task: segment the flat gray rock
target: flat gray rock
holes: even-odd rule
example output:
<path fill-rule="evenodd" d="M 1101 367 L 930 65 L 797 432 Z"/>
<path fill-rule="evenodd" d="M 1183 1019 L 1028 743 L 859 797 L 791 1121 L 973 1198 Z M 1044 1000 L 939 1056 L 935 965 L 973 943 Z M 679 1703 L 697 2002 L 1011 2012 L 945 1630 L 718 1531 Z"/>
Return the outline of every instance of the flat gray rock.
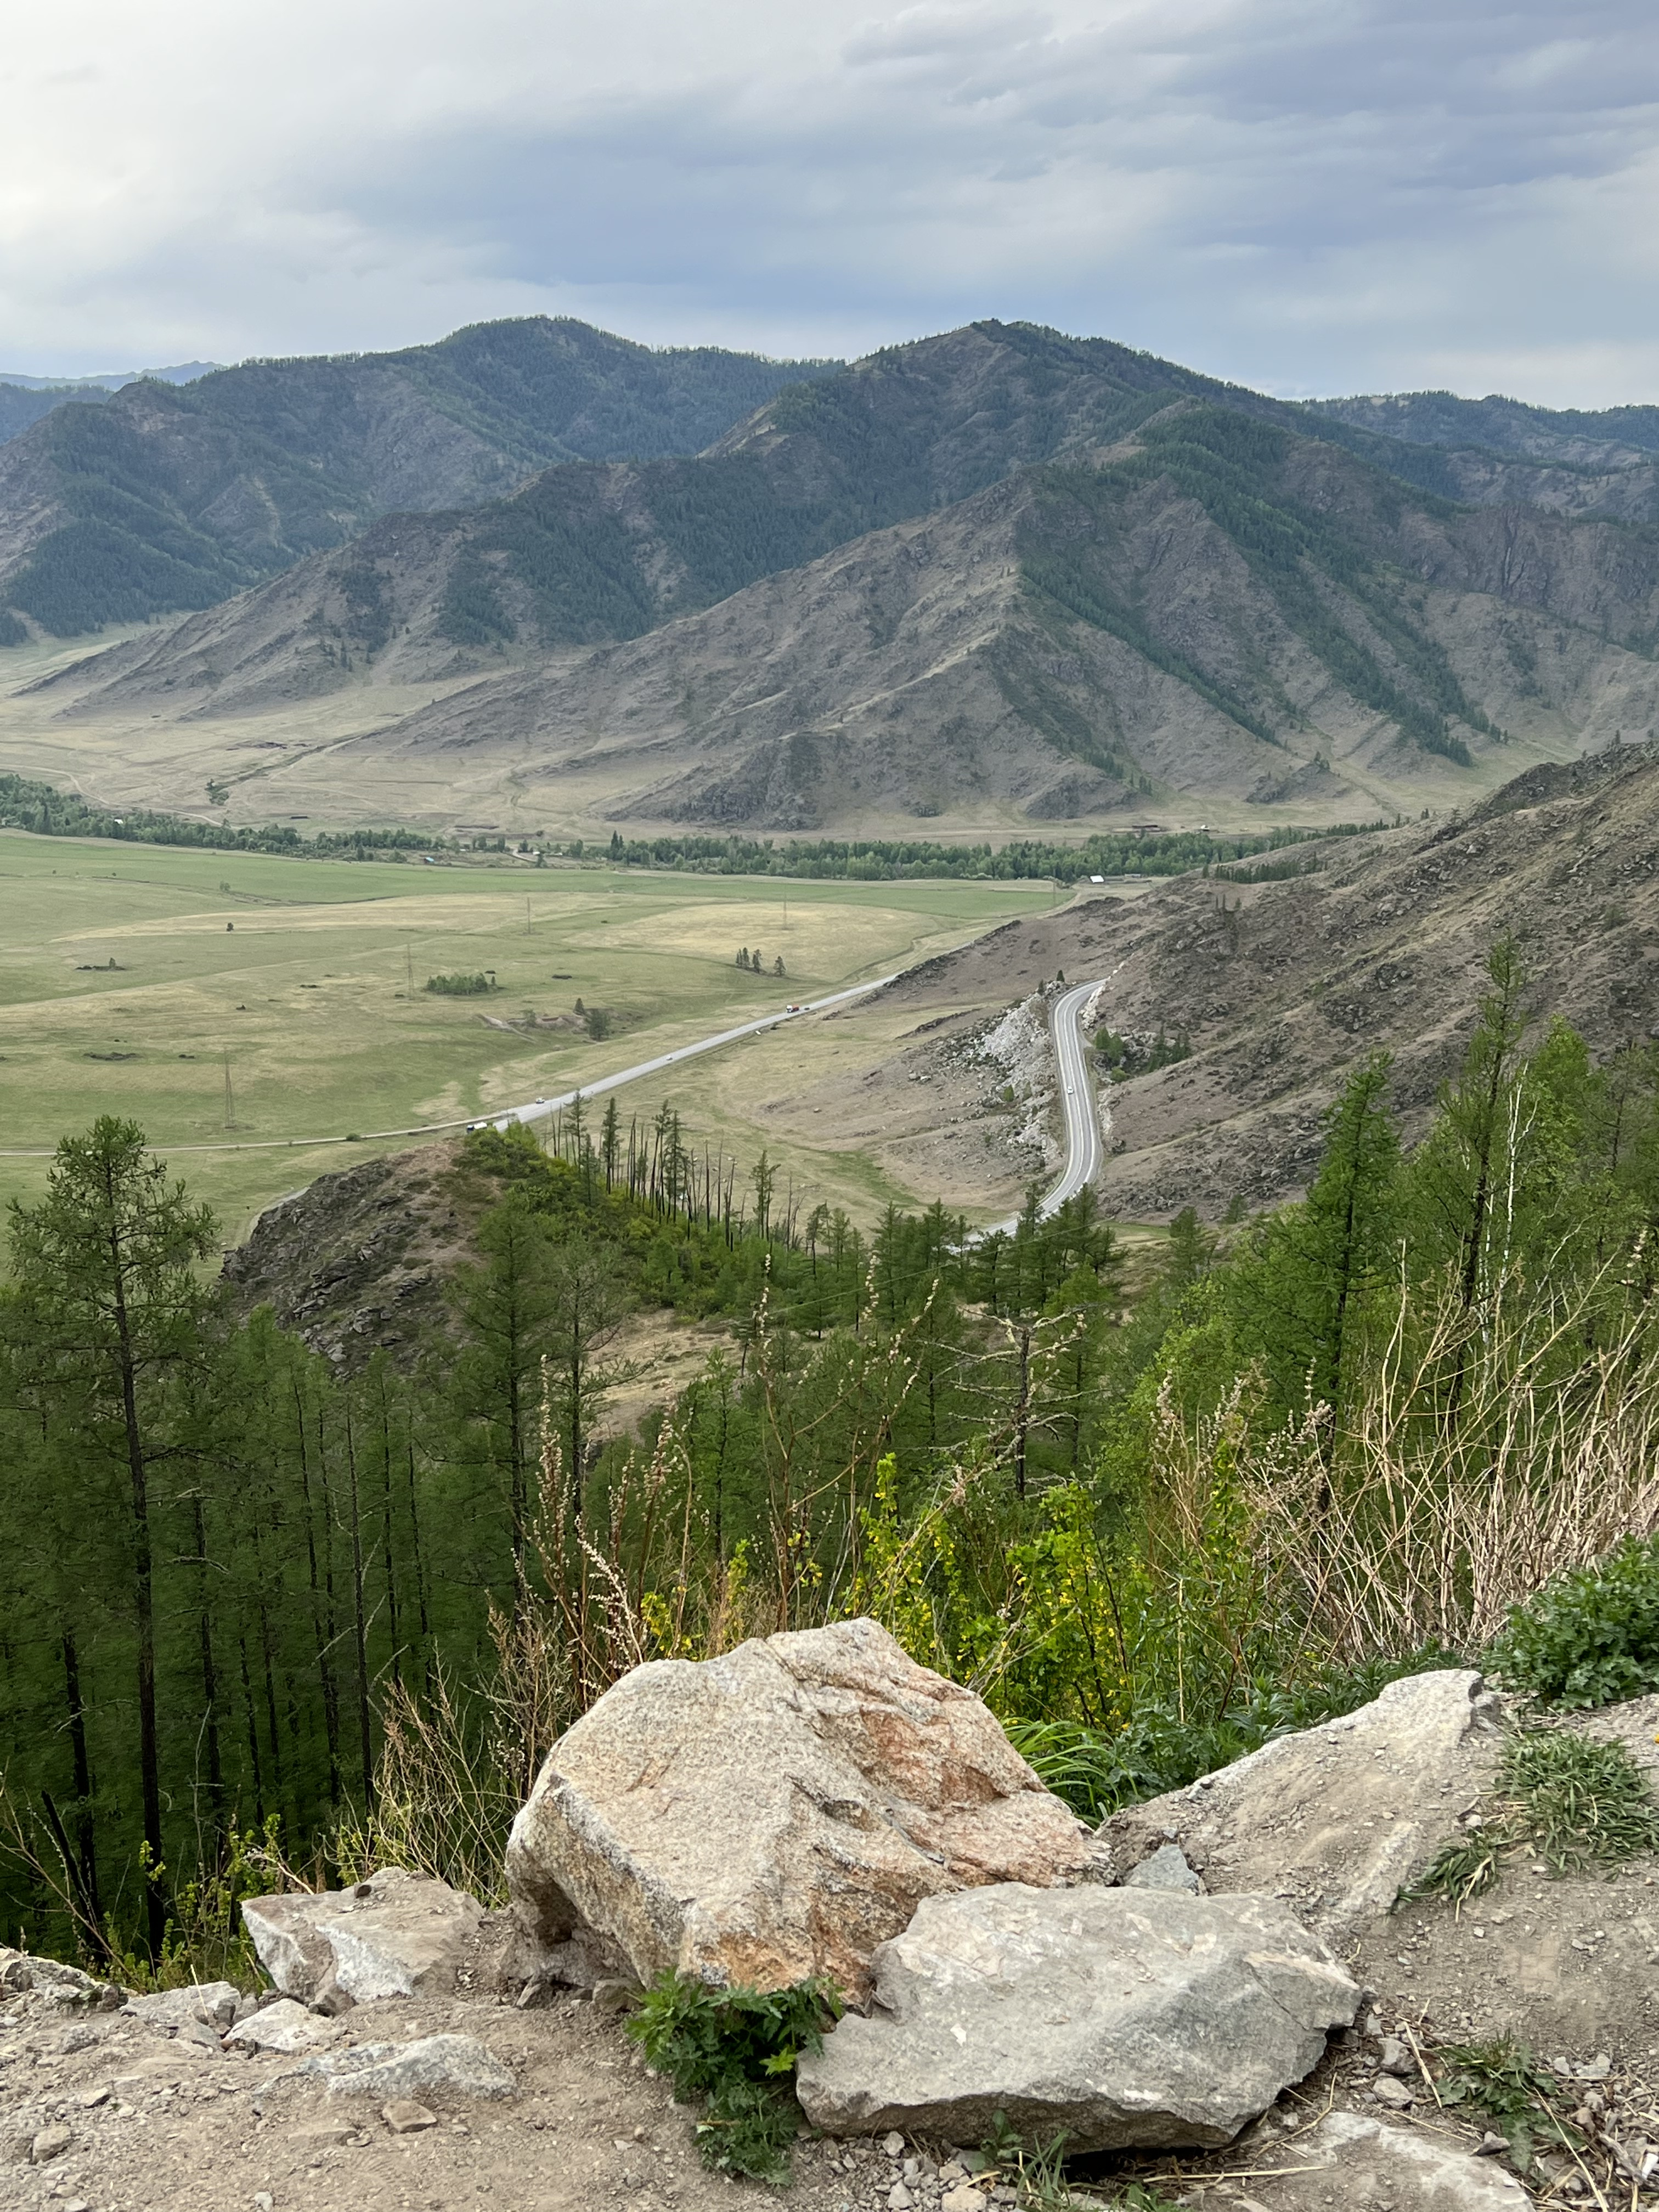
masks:
<path fill-rule="evenodd" d="M 1316 2128 L 1285 2146 L 1283 2158 L 1267 2148 L 1249 2160 L 1251 2166 L 1303 2169 L 1255 2174 L 1243 2187 L 1266 2212 L 1522 2212 L 1531 2200 L 1516 2177 L 1494 2161 L 1389 2120 L 1340 2111 L 1328 2113 Z M 1187 2184 L 1187 2202 L 1213 2212 L 1239 2206 L 1239 2184 L 1210 2189 Z"/>
<path fill-rule="evenodd" d="M 344 2031 L 336 2021 L 317 2015 L 295 1999 L 281 1998 L 256 2010 L 230 2029 L 224 2041 L 287 2055 L 318 2049 L 337 2041 Z"/>
<path fill-rule="evenodd" d="M 1125 1887 L 1161 1889 L 1195 1894 L 1202 1893 L 1202 1883 L 1177 1844 L 1171 1843 L 1163 1845 L 1131 1870 L 1125 1879 Z"/>
<path fill-rule="evenodd" d="M 1203 1897 L 1148 1888 L 1046 1890 L 1006 1884 L 924 1899 L 908 1929 L 875 1953 L 875 2008 L 868 2018 L 848 2014 L 798 2069 L 799 2096 L 810 2120 L 830 2133 L 872 2135 L 893 2129 L 964 2144 L 993 2134 L 1000 2113 L 1018 2135 L 1046 2142 L 1063 2130 L 1073 2150 L 1224 2145 L 1320 2060 L 1329 2030 L 1353 2021 L 1362 1993 L 1326 1949 L 1280 1903 L 1261 1896 Z"/>
<path fill-rule="evenodd" d="M 1419 1878 L 1487 1784 L 1497 1758 L 1500 1705 L 1473 1670 L 1435 1670 L 1389 1684 L 1374 1702 L 1354 1713 L 1287 1736 L 1181 1790 L 1139 1803 L 1109 1819 L 1098 1831 L 1120 1881 L 1167 1844 L 1176 1844 L 1210 1892 L 1267 1893 L 1292 1903 L 1310 1926 L 1334 1942 L 1343 1942 L 1389 1911 L 1400 1890 Z"/>
<path fill-rule="evenodd" d="M 246 1899 L 241 1905 L 243 1920 L 263 1966 L 281 1993 L 309 2004 L 339 1991 L 352 2002 L 453 1989 L 465 1942 L 478 1928 L 483 1911 L 477 1900 L 437 1880 L 398 1869 L 385 1869 L 349 1890 L 319 1893 L 301 1893 Z"/>
<path fill-rule="evenodd" d="M 319 2080 L 333 2094 L 380 2097 L 384 2101 L 414 2100 L 434 2094 L 489 2098 L 514 2095 L 518 2087 L 512 2072 L 473 2036 L 440 2033 L 404 2044 L 370 2044 L 309 2058 L 281 2079 L 288 2081 Z"/>
<path fill-rule="evenodd" d="M 220 1981 L 129 1998 L 123 2009 L 150 2025 L 171 2031 L 198 2022 L 222 2033 L 234 2020 L 240 1996 L 236 1986 L 227 1982 Z"/>

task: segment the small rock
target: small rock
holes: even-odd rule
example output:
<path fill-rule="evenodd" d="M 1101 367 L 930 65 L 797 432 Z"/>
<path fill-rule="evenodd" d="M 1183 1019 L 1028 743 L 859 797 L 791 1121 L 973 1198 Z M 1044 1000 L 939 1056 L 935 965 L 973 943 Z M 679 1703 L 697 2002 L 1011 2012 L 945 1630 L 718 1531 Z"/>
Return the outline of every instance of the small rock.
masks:
<path fill-rule="evenodd" d="M 1611 2061 L 1608 2053 L 1601 2052 L 1595 2055 L 1591 2060 L 1577 2067 L 1575 2070 L 1577 2078 L 1581 2081 L 1595 2082 L 1607 2079 L 1611 2070 Z"/>
<path fill-rule="evenodd" d="M 884 2138 L 881 2146 L 885 2155 L 891 2160 L 896 2160 L 902 2156 L 904 2149 L 904 2137 L 894 2130 Z"/>
<path fill-rule="evenodd" d="M 638 2002 L 641 1993 L 639 1984 L 623 1979 L 609 1978 L 598 1981 L 593 1985 L 591 2000 L 596 2010 L 603 2015 L 615 2015 L 631 2010 Z"/>
<path fill-rule="evenodd" d="M 890 2212 L 909 2212 L 915 2202 L 914 2195 L 903 2181 L 900 2180 L 893 2185 L 888 2195 L 887 2201 Z"/>
<path fill-rule="evenodd" d="M 99 2108 L 110 2100 L 112 2094 L 111 2085 L 106 2084 L 83 2093 L 76 2100 L 82 2110 L 94 2110 Z"/>
<path fill-rule="evenodd" d="M 1394 2212 L 1528 2212 L 1530 2199 L 1515 2175 L 1442 2140 L 1383 2118 L 1334 2110 L 1297 2141 L 1291 2173 L 1255 2185 L 1277 2212 L 1328 2212 L 1334 2204 L 1345 2212 L 1392 2206 Z"/>
<path fill-rule="evenodd" d="M 274 2212 L 274 2200 L 271 2192 L 263 2191 L 255 2193 L 252 2200 L 253 2212 Z"/>
<path fill-rule="evenodd" d="M 70 2055 L 97 2046 L 102 2039 L 99 2031 L 83 2024 L 73 2027 L 65 2031 L 58 2040 L 58 2049 L 62 2055 Z"/>
<path fill-rule="evenodd" d="M 395 2099 L 382 2106 L 381 2118 L 391 2132 L 399 2135 L 422 2130 L 437 2125 L 437 2116 L 427 2107 L 410 2099 Z"/>
<path fill-rule="evenodd" d="M 282 2080 L 320 2079 L 332 2094 L 373 2095 L 390 2102 L 434 2091 L 481 2097 L 515 2095 L 518 2087 L 510 2071 L 477 2039 L 467 2035 L 438 2034 L 404 2044 L 371 2044 L 307 2058 Z"/>
<path fill-rule="evenodd" d="M 949 2186 L 966 2178 L 966 2170 L 957 2160 L 953 2158 L 940 2165 L 939 2171 L 939 2178 L 941 2183 Z"/>
<path fill-rule="evenodd" d="M 1123 1887 L 1163 1889 L 1200 1894 L 1202 1883 L 1177 1843 L 1165 1843 L 1125 1876 Z"/>
<path fill-rule="evenodd" d="M 71 2130 L 66 2123 L 58 2123 L 41 2130 L 33 2136 L 28 2154 L 33 2163 L 41 2166 L 68 2151 L 72 2142 Z"/>
<path fill-rule="evenodd" d="M 1414 2094 L 1408 2085 L 1392 2075 L 1380 2074 L 1371 2084 L 1371 2095 L 1378 2102 L 1392 2109 L 1404 2111 L 1414 2103 Z"/>
<path fill-rule="evenodd" d="M 191 2023 L 204 2023 L 222 2033 L 234 2023 L 241 1995 L 234 1984 L 222 1981 L 129 1998 L 123 2010 L 152 2026 L 175 2031 Z"/>
<path fill-rule="evenodd" d="M 1405 2043 L 1395 2038 L 1383 2038 L 1376 2063 L 1380 2072 L 1389 2075 L 1406 2076 L 1415 2071 L 1414 2060 Z"/>
<path fill-rule="evenodd" d="M 984 2212 L 986 2196 L 970 2183 L 965 2180 L 946 2189 L 941 2201 L 941 2212 Z"/>
<path fill-rule="evenodd" d="M 306 2006 L 293 1999 L 284 1997 L 258 2009 L 230 2029 L 225 2039 L 228 2044 L 289 2055 L 315 2049 L 337 2040 L 343 2032 L 332 2021 L 316 2015 Z"/>
<path fill-rule="evenodd" d="M 1510 2148 L 1506 2137 L 1490 2130 L 1484 2132 L 1476 2148 L 1476 2155 L 1491 2156 L 1505 2154 Z"/>

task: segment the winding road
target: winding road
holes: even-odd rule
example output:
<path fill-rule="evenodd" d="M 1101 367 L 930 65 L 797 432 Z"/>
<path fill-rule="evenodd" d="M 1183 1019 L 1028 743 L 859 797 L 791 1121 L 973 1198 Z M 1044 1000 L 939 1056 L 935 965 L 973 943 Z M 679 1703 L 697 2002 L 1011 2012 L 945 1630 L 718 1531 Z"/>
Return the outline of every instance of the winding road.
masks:
<path fill-rule="evenodd" d="M 1065 1170 L 1039 1205 L 1039 1218 L 1047 1218 L 1095 1178 L 1102 1160 L 1102 1144 L 1093 1079 L 1079 1017 L 1103 986 L 1098 981 L 1068 988 L 1051 1006 L 1050 1018 L 1066 1129 L 1067 1157 Z M 1019 1217 L 1012 1216 L 975 1231 L 975 1242 L 999 1233 L 1012 1234 Z"/>

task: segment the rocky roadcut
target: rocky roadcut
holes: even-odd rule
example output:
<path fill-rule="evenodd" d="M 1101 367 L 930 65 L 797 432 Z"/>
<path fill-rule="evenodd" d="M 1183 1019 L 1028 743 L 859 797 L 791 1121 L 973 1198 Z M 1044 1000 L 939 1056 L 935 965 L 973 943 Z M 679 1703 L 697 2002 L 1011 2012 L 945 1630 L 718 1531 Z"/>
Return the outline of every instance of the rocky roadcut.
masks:
<path fill-rule="evenodd" d="M 696 2112 L 675 2105 L 617 2017 L 664 1960 L 786 1986 L 816 1966 L 865 2001 L 801 2059 L 795 2198 L 805 2212 L 988 2212 L 1040 2197 L 1042 2144 L 1106 2154 L 1091 2179 L 1109 2201 L 1154 2182 L 1167 2202 L 1274 2212 L 1503 2212 L 1526 2201 L 1511 2155 L 1553 2203 L 1601 2204 L 1611 2177 L 1638 2209 L 1659 2169 L 1654 1860 L 1631 1861 L 1611 1882 L 1501 1883 L 1475 1923 L 1433 1901 L 1389 1911 L 1483 1798 L 1502 1715 L 1477 1674 L 1454 1669 L 1398 1682 L 1373 1704 L 1086 1832 L 1016 1757 L 978 1699 L 910 1662 L 876 1623 L 860 1621 L 747 1645 L 714 1662 L 656 1662 L 623 1678 L 551 1754 L 514 1838 L 512 1911 L 491 1913 L 434 1879 L 390 1868 L 343 1892 L 250 1899 L 246 1921 L 274 1989 L 257 1999 L 223 1982 L 136 1998 L 75 1968 L 0 1950 L 0 2203 L 76 2212 L 418 2207 L 688 2211 L 734 2203 L 732 2182 L 702 2162 Z M 1652 1752 L 1659 1698 L 1572 1724 Z M 1454 1984 L 1434 1968 L 1474 1941 L 1481 1972 Z M 1600 1969 L 1630 1939 L 1650 1947 L 1644 1974 Z M 1418 1989 L 1384 1954 L 1423 1936 Z M 1563 1927 L 1588 1908 L 1603 1924 L 1587 1951 Z M 1024 1854 L 1025 1879 L 1006 1879 L 1008 1835 Z M 1501 2068 L 1522 2102 L 1503 2105 Z"/>

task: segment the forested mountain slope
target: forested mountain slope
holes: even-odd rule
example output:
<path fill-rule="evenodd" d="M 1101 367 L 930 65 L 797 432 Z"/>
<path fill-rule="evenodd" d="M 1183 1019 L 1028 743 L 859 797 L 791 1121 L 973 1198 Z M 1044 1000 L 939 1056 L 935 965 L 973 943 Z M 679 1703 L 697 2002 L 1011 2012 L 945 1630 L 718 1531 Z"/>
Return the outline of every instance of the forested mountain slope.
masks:
<path fill-rule="evenodd" d="M 1054 820 L 1180 793 L 1275 804 L 1304 799 L 1365 817 L 1401 810 L 1402 791 L 1457 789 L 1459 770 L 1501 761 L 1509 738 L 1572 753 L 1659 723 L 1659 533 L 1519 509 L 1465 508 L 1414 492 L 1345 450 L 1200 400 L 1180 400 L 1107 445 L 1063 451 L 940 509 L 862 534 L 830 553 L 722 595 L 711 545 L 740 570 L 745 547 L 823 516 L 797 489 L 831 481 L 824 437 L 778 431 L 710 461 L 550 473 L 509 506 L 471 516 L 396 518 L 255 592 L 71 670 L 50 687 L 76 714 L 147 709 L 217 717 L 354 684 L 405 684 L 475 670 L 481 680 L 346 747 L 389 774 L 462 751 L 477 793 L 496 763 L 532 807 L 568 805 L 576 782 L 608 818 L 806 829 L 885 814 L 927 817 L 995 807 Z M 942 410 L 930 481 L 954 484 L 990 467 L 984 446 L 966 459 Z M 701 501 L 703 524 L 729 493 L 730 535 L 684 532 L 656 465 Z M 715 605 L 650 624 L 653 587 L 665 615 L 679 596 Z M 621 639 L 585 646 L 609 611 Z M 467 646 L 459 607 L 491 643 Z"/>
<path fill-rule="evenodd" d="M 501 495 L 554 461 L 696 452 L 794 378 L 815 376 L 834 364 L 780 362 L 709 349 L 653 350 L 567 319 L 532 319 L 471 326 L 436 344 L 392 354 L 247 363 L 181 387 L 152 380 L 128 386 L 98 405 L 60 405 L 0 450 L 0 601 L 64 636 L 179 609 L 210 605 L 318 550 L 342 544 L 379 514 L 467 505 Z"/>

